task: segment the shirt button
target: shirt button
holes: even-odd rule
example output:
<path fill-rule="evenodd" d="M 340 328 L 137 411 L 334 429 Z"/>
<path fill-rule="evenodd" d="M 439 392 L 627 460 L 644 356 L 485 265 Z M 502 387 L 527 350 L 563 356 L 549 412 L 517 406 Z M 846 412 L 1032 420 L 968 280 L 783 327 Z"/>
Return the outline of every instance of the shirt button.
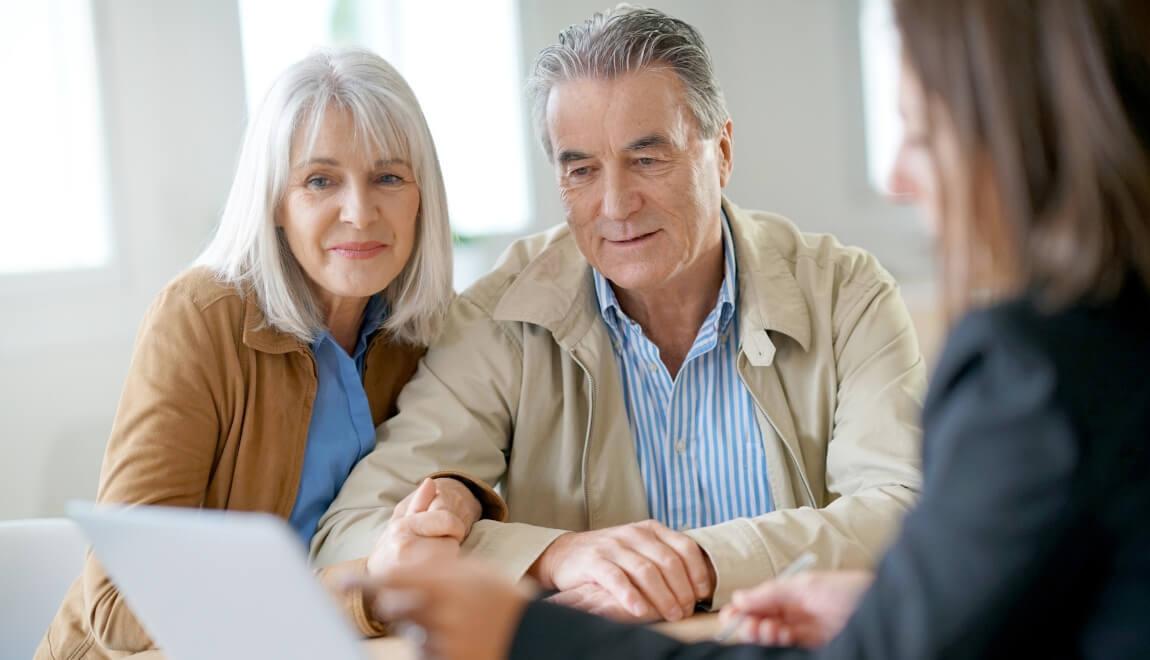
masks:
<path fill-rule="evenodd" d="M 677 454 L 684 454 L 686 449 L 686 440 L 680 439 L 675 442 L 674 448 Z"/>
<path fill-rule="evenodd" d="M 648 363 L 648 369 L 652 372 L 657 372 L 659 369 L 659 363 L 654 361 L 652 361 Z"/>

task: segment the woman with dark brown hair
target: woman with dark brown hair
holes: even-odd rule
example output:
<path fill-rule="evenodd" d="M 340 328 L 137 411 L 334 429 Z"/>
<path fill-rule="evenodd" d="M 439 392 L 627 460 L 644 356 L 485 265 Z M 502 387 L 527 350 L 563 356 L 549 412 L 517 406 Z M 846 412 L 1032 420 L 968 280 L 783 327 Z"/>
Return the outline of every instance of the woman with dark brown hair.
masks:
<path fill-rule="evenodd" d="M 391 573 L 376 583 L 376 609 L 387 619 L 412 619 L 428 632 L 427 650 L 437 657 L 660 658 L 835 658 L 912 659 L 1021 657 L 1150 658 L 1150 161 L 1150 4 L 1144 0 L 895 0 L 896 15 L 904 46 L 902 107 L 907 129 L 894 174 L 894 189 L 921 205 L 938 231 L 946 315 L 956 321 L 934 375 L 924 413 L 925 494 L 875 573 L 809 573 L 737 593 L 724 618 L 740 618 L 743 641 L 795 647 L 684 645 L 647 629 L 625 626 L 526 597 L 481 569 L 463 563 L 431 572 Z"/>

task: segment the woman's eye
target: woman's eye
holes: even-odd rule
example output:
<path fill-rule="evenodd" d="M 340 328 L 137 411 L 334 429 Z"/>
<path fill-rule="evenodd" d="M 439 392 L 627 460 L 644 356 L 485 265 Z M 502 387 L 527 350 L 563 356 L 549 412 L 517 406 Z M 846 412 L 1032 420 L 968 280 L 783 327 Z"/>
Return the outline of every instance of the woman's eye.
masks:
<path fill-rule="evenodd" d="M 403 178 L 397 175 L 391 174 L 384 174 L 377 177 L 377 182 L 384 185 L 399 185 L 405 182 Z"/>
<path fill-rule="evenodd" d="M 307 187 L 316 190 L 321 190 L 331 186 L 331 181 L 328 177 L 320 176 L 312 176 L 307 179 L 306 182 Z"/>

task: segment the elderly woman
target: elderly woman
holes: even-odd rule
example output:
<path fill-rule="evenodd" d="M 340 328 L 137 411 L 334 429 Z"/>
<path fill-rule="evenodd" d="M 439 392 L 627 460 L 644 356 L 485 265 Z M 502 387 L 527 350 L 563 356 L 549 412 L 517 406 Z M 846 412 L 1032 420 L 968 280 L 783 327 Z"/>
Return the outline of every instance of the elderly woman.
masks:
<path fill-rule="evenodd" d="M 100 502 L 271 512 L 288 521 L 306 545 L 354 464 L 375 445 L 374 427 L 394 411 L 397 394 L 410 377 L 452 298 L 450 236 L 443 182 L 432 139 L 416 98 L 401 76 L 378 56 L 360 49 L 314 53 L 282 73 L 249 125 L 234 180 L 218 230 L 195 266 L 178 277 L 162 291 L 144 318 L 104 459 L 99 492 Z M 38 651 L 37 658 L 99 658 L 151 648 L 152 642 L 98 564 L 90 556 L 82 576 L 72 587 Z M 433 529 L 423 549 L 431 553 L 452 552 L 481 512 L 479 502 L 457 480 L 426 480 L 404 513 L 430 517 L 422 528 Z M 363 634 L 381 634 L 384 628 L 365 614 L 362 599 L 354 593 L 343 602 Z M 360 562 L 328 568 L 320 576 L 330 582 L 364 566 Z"/>

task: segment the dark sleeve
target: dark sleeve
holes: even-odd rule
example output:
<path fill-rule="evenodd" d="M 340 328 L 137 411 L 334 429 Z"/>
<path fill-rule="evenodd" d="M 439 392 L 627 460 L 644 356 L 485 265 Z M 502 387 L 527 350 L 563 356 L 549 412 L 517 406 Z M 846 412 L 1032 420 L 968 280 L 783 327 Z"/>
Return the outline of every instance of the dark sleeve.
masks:
<path fill-rule="evenodd" d="M 713 644 L 685 645 L 647 629 L 614 623 L 544 603 L 533 604 L 527 611 L 514 641 L 513 657 L 594 658 L 792 658 L 902 660 L 983 657 L 988 644 L 1024 602 L 1027 592 L 1051 570 L 1055 550 L 1066 536 L 1073 519 L 1072 484 L 1078 451 L 1070 422 L 1055 397 L 1056 374 L 1050 362 L 1019 333 L 991 318 L 981 318 L 960 328 L 941 362 L 923 421 L 928 449 L 924 495 L 877 570 L 875 582 L 840 635 L 815 652 L 751 647 L 717 647 Z"/>
<path fill-rule="evenodd" d="M 542 601 L 533 601 L 527 608 L 516 632 L 509 657 L 513 660 L 541 659 L 560 660 L 581 658 L 633 660 L 658 659 L 694 660 L 699 659 L 748 660 L 789 660 L 809 657 L 806 652 L 789 649 L 774 649 L 750 645 L 724 646 L 712 642 L 685 644 L 644 626 L 622 624 L 576 610 Z"/>
<path fill-rule="evenodd" d="M 842 633 L 824 649 L 826 658 L 983 658 L 991 641 L 1011 620 L 1043 578 L 1054 574 L 1054 554 L 1075 522 L 1074 481 L 1079 450 L 1068 413 L 1057 397 L 1058 373 L 1024 324 L 1013 323 L 1008 312 L 986 312 L 958 326 L 941 361 L 924 414 L 926 453 L 926 488 L 918 507 L 908 515 L 898 539 L 880 563 L 875 583 Z"/>

